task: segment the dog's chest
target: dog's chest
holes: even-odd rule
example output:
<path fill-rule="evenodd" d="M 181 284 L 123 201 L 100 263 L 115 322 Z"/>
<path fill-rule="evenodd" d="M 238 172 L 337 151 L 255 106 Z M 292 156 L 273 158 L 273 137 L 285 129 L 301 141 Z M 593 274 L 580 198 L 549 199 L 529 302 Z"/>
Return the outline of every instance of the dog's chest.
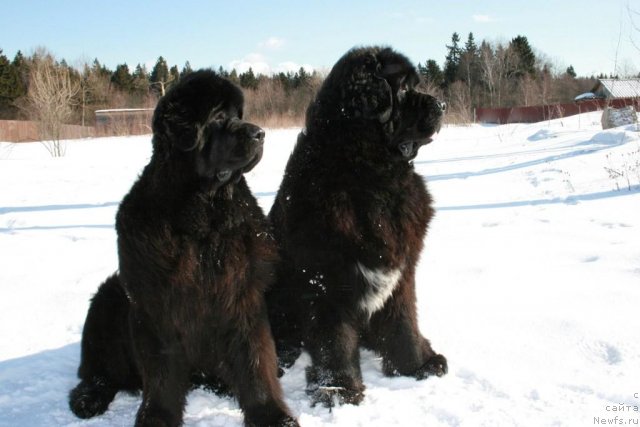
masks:
<path fill-rule="evenodd" d="M 382 268 L 374 269 L 369 269 L 359 262 L 357 262 L 355 267 L 356 273 L 361 277 L 365 284 L 365 286 L 358 302 L 358 308 L 369 316 L 382 308 L 390 297 L 397 286 L 402 274 L 402 268 L 386 269 Z"/>

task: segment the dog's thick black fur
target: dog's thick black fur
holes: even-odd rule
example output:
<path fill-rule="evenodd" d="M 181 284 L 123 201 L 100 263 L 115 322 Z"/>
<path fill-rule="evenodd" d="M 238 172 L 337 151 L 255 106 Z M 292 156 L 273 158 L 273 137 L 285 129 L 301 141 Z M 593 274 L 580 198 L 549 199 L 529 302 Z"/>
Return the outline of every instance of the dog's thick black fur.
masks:
<path fill-rule="evenodd" d="M 388 48 L 370 47 L 352 49 L 336 63 L 307 112 L 305 129 L 299 136 L 270 214 L 282 258 L 276 283 L 267 296 L 271 322 L 281 364 L 291 365 L 303 347 L 311 354 L 312 364 L 307 371 L 308 392 L 314 403 L 332 404 L 334 396 L 339 402 L 359 404 L 364 393 L 359 358 L 359 345 L 373 349 L 382 356 L 384 374 L 412 376 L 418 379 L 447 373 L 447 360 L 434 351 L 418 329 L 416 314 L 415 270 L 428 224 L 433 215 L 430 196 L 423 180 L 414 170 L 412 162 L 418 151 L 439 130 L 444 106 L 434 98 L 414 90 L 419 79 L 416 70 L 406 57 Z"/>
<path fill-rule="evenodd" d="M 297 426 L 285 405 L 278 380 L 275 349 L 268 321 L 264 292 L 272 280 L 277 251 L 265 217 L 242 176 L 261 159 L 264 133 L 260 128 L 242 120 L 243 96 L 236 86 L 207 69 L 185 76 L 159 102 L 153 117 L 153 152 L 150 162 L 121 204 L 116 219 L 118 238 L 119 274 L 111 277 L 101 286 L 91 303 L 83 332 L 79 373 L 81 381 L 70 393 L 70 407 L 78 417 L 87 418 L 104 412 L 118 390 L 142 390 L 143 401 L 136 417 L 136 426 L 176 426 L 182 423 L 186 395 L 196 378 L 204 378 L 209 385 L 219 381 L 237 398 L 245 416 L 245 424 L 253 426 Z"/>

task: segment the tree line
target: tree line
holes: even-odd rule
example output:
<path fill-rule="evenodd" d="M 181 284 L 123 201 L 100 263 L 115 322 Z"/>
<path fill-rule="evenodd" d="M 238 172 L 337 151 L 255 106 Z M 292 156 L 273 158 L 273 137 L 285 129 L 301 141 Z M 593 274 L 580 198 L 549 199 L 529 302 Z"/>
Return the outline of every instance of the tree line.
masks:
<path fill-rule="evenodd" d="M 541 105 L 572 101 L 576 95 L 590 90 L 595 83 L 596 76 L 578 77 L 572 65 L 561 71 L 556 71 L 550 60 L 540 53 L 536 53 L 525 36 L 519 35 L 505 43 L 482 41 L 479 46 L 470 32 L 464 44 L 456 31 L 446 46 L 443 67 L 433 58 L 417 65 L 423 80 L 424 89 L 446 101 L 449 107 L 448 120 L 455 122 L 472 122 L 474 108 Z M 36 115 L 35 94 L 38 71 L 48 67 L 50 84 L 57 78 L 65 81 L 58 85 L 66 91 L 67 110 L 61 116 L 65 123 L 93 125 L 95 120 L 94 110 L 113 108 L 153 108 L 159 98 L 170 86 L 193 69 L 187 61 L 181 69 L 176 65 L 170 66 L 161 55 L 150 71 L 142 63 L 130 68 L 126 63 L 118 64 L 113 71 L 96 59 L 79 67 L 70 67 L 64 59 L 59 61 L 44 48 L 40 48 L 27 57 L 19 50 L 12 61 L 0 50 L 0 119 L 33 119 Z M 245 116 L 266 126 L 294 126 L 302 124 L 306 108 L 322 81 L 323 76 L 316 72 L 310 73 L 301 67 L 297 72 L 279 73 L 267 76 L 254 73 L 252 69 L 239 73 L 235 69 L 228 71 L 221 67 L 216 71 L 245 89 Z"/>
<path fill-rule="evenodd" d="M 446 45 L 446 54 L 443 68 L 433 59 L 428 59 L 422 64 L 418 64 L 419 71 L 428 90 L 448 101 L 450 121 L 465 122 L 473 122 L 473 109 L 479 107 L 507 107 L 556 104 L 572 102 L 576 95 L 590 91 L 596 83 L 596 78 L 605 78 L 604 74 L 587 77 L 579 77 L 571 64 L 564 70 L 555 70 L 552 62 L 543 53 L 536 53 L 525 36 L 518 35 L 506 43 L 482 41 L 479 46 L 475 40 L 473 33 L 469 33 L 464 44 L 458 32 L 454 32 L 450 43 Z"/>
<path fill-rule="evenodd" d="M 161 55 L 150 71 L 142 64 L 138 64 L 132 69 L 125 63 L 116 65 L 115 70 L 109 69 L 96 58 L 92 63 L 85 63 L 80 68 L 72 67 L 63 59 L 59 61 L 44 48 L 39 48 L 31 56 L 26 56 L 19 50 L 11 62 L 0 48 L 0 119 L 38 119 L 38 106 L 34 104 L 34 98 L 42 98 L 42 86 L 37 84 L 46 73 L 54 89 L 65 89 L 68 107 L 63 122 L 91 126 L 95 124 L 95 111 L 102 109 L 125 108 L 152 108 L 169 87 L 183 76 L 193 71 L 188 60 L 181 69 L 175 65 L 169 66 Z M 251 68 L 239 74 L 235 69 L 228 71 L 220 67 L 217 72 L 245 89 L 246 106 L 244 114 L 254 120 L 258 119 L 282 126 L 297 125 L 303 116 L 307 106 L 323 78 L 317 72 L 309 73 L 302 67 L 296 72 L 282 72 L 269 76 L 255 74 Z"/>

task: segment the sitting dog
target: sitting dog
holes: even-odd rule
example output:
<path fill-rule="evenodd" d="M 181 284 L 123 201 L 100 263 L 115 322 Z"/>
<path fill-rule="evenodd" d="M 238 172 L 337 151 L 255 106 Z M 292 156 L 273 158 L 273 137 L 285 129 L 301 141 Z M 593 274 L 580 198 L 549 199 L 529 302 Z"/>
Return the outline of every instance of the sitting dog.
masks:
<path fill-rule="evenodd" d="M 119 390 L 142 390 L 142 402 L 136 417 L 136 426 L 181 426 L 186 395 L 196 378 L 205 378 L 208 384 L 221 383 L 237 398 L 248 426 L 298 426 L 285 404 L 277 377 L 276 353 L 268 321 L 264 292 L 272 280 L 277 253 L 266 219 L 242 176 L 257 164 L 262 156 L 264 133 L 262 129 L 243 120 L 243 94 L 235 85 L 206 69 L 183 77 L 159 102 L 153 117 L 153 153 L 149 163 L 120 205 L 116 221 L 118 239 L 119 273 L 106 280 L 92 300 L 83 331 L 81 362 L 78 373 L 81 381 L 70 393 L 70 407 L 78 417 L 87 418 L 103 413 Z"/>
<path fill-rule="evenodd" d="M 342 403 L 359 404 L 364 393 L 359 357 L 359 346 L 367 347 L 382 355 L 384 374 L 412 376 L 418 379 L 447 373 L 446 358 L 435 352 L 419 331 L 416 313 L 415 270 L 428 224 L 433 215 L 432 201 L 422 177 L 415 173 L 412 162 L 421 146 L 428 144 L 440 127 L 444 106 L 433 97 L 414 90 L 419 75 L 406 57 L 388 48 L 370 47 L 351 50 L 336 63 L 307 111 L 306 124 L 288 161 L 284 177 L 269 215 L 282 258 L 275 285 L 266 296 L 279 357 L 285 367 L 293 363 L 303 347 L 311 354 L 312 364 L 307 370 L 308 391 L 314 403 L 332 404 L 334 395 Z"/>

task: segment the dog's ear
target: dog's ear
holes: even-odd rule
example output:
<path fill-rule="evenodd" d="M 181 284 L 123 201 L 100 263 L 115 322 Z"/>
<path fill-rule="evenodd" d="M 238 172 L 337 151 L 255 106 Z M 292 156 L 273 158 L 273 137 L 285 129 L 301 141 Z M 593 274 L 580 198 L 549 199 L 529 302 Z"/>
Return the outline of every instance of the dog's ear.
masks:
<path fill-rule="evenodd" d="M 384 123 L 388 121 L 391 116 L 393 105 L 393 99 L 392 88 L 381 74 L 381 65 L 375 54 L 369 52 L 358 58 L 351 58 L 349 71 L 343 78 L 341 84 L 340 103 L 341 115 L 348 118 L 355 118 L 374 119 Z"/>
<path fill-rule="evenodd" d="M 195 118 L 195 112 L 187 106 L 194 104 L 187 102 L 179 102 L 172 91 L 159 100 L 159 102 L 154 113 L 152 125 L 154 135 L 175 147 L 183 151 L 187 151 L 193 149 L 197 144 L 197 130 Z"/>

